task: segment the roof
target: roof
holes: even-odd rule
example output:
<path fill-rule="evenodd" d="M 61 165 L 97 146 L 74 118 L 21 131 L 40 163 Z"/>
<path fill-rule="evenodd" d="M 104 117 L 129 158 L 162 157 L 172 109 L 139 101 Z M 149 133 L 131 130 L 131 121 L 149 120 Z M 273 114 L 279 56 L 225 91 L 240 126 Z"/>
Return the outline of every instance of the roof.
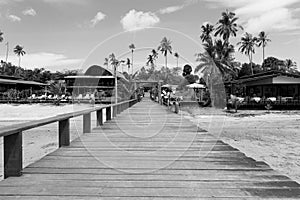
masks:
<path fill-rule="evenodd" d="M 17 80 L 13 80 L 0 78 L 0 83 L 3 84 L 15 85 L 19 84 L 24 85 L 32 85 L 41 86 L 45 86 L 48 84 L 45 84 L 33 81 Z"/>
<path fill-rule="evenodd" d="M 241 77 L 240 79 L 232 81 L 231 83 L 243 84 L 250 85 L 260 85 L 279 84 L 300 84 L 300 75 L 283 72 L 277 71 L 267 71 L 269 72 L 265 72 L 248 76 Z"/>
<path fill-rule="evenodd" d="M 104 78 L 114 78 L 114 72 L 112 70 L 103 68 L 103 67 L 97 65 L 93 65 L 87 69 L 84 75 L 78 76 L 69 76 L 65 77 L 65 79 L 80 78 L 99 78 L 97 79 Z M 117 71 L 117 77 L 122 79 L 127 80 L 125 76 L 121 73 Z"/>

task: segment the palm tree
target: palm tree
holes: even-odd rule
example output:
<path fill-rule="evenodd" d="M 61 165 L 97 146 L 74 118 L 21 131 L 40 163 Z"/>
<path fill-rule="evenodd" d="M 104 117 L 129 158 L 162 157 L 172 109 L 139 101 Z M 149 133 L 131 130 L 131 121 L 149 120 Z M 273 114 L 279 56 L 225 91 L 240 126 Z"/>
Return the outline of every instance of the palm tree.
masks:
<path fill-rule="evenodd" d="M 4 39 L 3 36 L 4 33 L 0 30 L 0 42 L 3 42 Z"/>
<path fill-rule="evenodd" d="M 200 37 L 203 43 L 204 42 L 212 39 L 211 34 L 214 30 L 214 26 L 208 23 L 204 24 L 201 27 L 201 32 L 202 32 L 200 36 Z"/>
<path fill-rule="evenodd" d="M 155 49 L 151 49 L 153 50 L 151 51 L 153 60 L 156 61 L 158 58 L 158 54 L 156 50 Z"/>
<path fill-rule="evenodd" d="M 150 63 L 152 67 L 154 64 L 154 62 L 153 55 L 148 55 L 147 62 L 146 63 L 147 67 Z"/>
<path fill-rule="evenodd" d="M 177 63 L 177 67 L 178 69 L 178 64 L 179 54 L 176 52 L 174 55 L 176 59 Z"/>
<path fill-rule="evenodd" d="M 226 44 L 227 42 L 228 44 L 230 36 L 232 36 L 236 37 L 239 28 L 243 30 L 242 26 L 239 25 L 235 22 L 239 19 L 236 17 L 235 18 L 235 13 L 231 12 L 230 13 L 227 9 L 226 12 L 223 12 L 222 15 L 221 19 L 218 21 L 216 29 L 215 36 L 219 36 L 222 37 Z"/>
<path fill-rule="evenodd" d="M 265 48 L 268 42 L 271 42 L 271 40 L 267 38 L 267 34 L 263 31 L 262 30 L 259 34 L 258 39 L 257 37 L 258 46 L 261 47 L 262 45 L 263 53 L 263 62 L 265 58 Z"/>
<path fill-rule="evenodd" d="M 129 47 L 130 51 L 131 49 L 132 57 L 131 63 L 132 67 L 132 76 L 133 74 L 133 56 L 135 48 L 135 45 L 134 44 L 130 44 Z"/>
<path fill-rule="evenodd" d="M 169 40 L 165 37 L 164 37 L 160 43 L 160 46 L 158 47 L 158 51 L 162 51 L 160 52 L 164 55 L 165 59 L 165 67 L 167 67 L 167 57 L 168 51 L 171 55 L 172 53 L 171 41 Z"/>
<path fill-rule="evenodd" d="M 257 44 L 257 38 L 252 36 L 252 35 L 246 32 L 242 38 L 241 37 L 241 42 L 238 42 L 237 45 L 240 45 L 239 50 L 242 53 L 246 53 L 244 54 L 248 55 L 250 64 L 251 72 L 253 75 L 252 60 L 253 55 L 255 52 L 255 47 Z"/>
<path fill-rule="evenodd" d="M 18 45 L 14 48 L 14 52 L 19 58 L 19 68 L 20 66 L 21 60 L 21 56 L 25 55 L 27 53 L 24 51 L 24 47 L 23 47 L 19 45 Z"/>
<path fill-rule="evenodd" d="M 290 59 L 286 59 L 284 62 L 285 64 L 286 72 L 293 72 L 297 71 L 297 65 L 295 61 L 294 63 L 294 61 Z"/>
<path fill-rule="evenodd" d="M 109 59 L 108 58 L 104 58 L 104 62 L 103 65 L 106 66 L 107 69 L 109 64 Z"/>
<path fill-rule="evenodd" d="M 129 58 L 127 58 L 126 64 L 128 68 L 128 75 L 129 73 L 131 62 Z"/>

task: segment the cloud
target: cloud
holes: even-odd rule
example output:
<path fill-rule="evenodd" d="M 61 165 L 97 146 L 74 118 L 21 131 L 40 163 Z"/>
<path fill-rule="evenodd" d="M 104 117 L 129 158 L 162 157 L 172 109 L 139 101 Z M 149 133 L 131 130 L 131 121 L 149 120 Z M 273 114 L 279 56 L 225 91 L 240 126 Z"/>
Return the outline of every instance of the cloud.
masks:
<path fill-rule="evenodd" d="M 122 25 L 124 30 L 129 31 L 139 30 L 144 29 L 148 27 L 151 27 L 160 22 L 160 20 L 156 15 L 155 13 L 149 12 L 137 11 L 133 9 L 131 9 L 120 21 Z"/>
<path fill-rule="evenodd" d="M 177 6 L 172 6 L 161 9 L 159 11 L 160 14 L 167 14 L 175 12 L 180 10 L 184 8 L 186 6 L 184 5 L 179 5 Z"/>
<path fill-rule="evenodd" d="M 105 19 L 106 15 L 99 11 L 96 15 L 91 21 L 92 25 L 92 27 L 94 27 L 101 21 Z"/>
<path fill-rule="evenodd" d="M 57 6 L 62 6 L 68 4 L 68 5 L 70 4 L 77 5 L 81 6 L 79 5 L 84 5 L 88 4 L 89 0 L 41 0 L 45 3 Z"/>
<path fill-rule="evenodd" d="M 37 13 L 36 12 L 33 8 L 31 8 L 24 10 L 22 13 L 23 15 L 28 16 L 36 16 Z"/>
<path fill-rule="evenodd" d="M 51 53 L 45 52 L 39 52 L 37 53 L 30 53 L 26 54 L 22 57 L 21 66 L 32 69 L 38 67 L 38 68 L 57 69 L 63 69 L 63 67 L 68 68 L 66 67 L 71 68 L 76 69 L 74 68 L 79 68 L 81 63 L 84 60 L 80 59 L 75 59 L 69 58 L 66 56 L 62 54 Z M 18 57 L 15 55 L 10 55 L 9 58 L 9 62 L 14 63 L 12 64 L 18 65 Z M 3 58 L 6 56 L 2 55 L 1 57 Z"/>
<path fill-rule="evenodd" d="M 295 7 L 295 4 L 300 3 L 300 0 L 250 0 L 252 1 L 246 0 L 204 0 L 208 3 L 218 7 L 227 7 L 235 9 L 234 11 L 238 16 L 246 31 L 256 33 L 263 30 L 266 31 L 283 31 L 295 29 L 299 29 L 300 25 L 300 21 L 294 16 L 293 17 L 294 12 L 292 7 Z"/>
<path fill-rule="evenodd" d="M 20 22 L 21 20 L 21 18 L 15 15 L 13 15 L 9 14 L 8 16 L 7 14 L 7 17 L 10 21 L 15 22 Z"/>

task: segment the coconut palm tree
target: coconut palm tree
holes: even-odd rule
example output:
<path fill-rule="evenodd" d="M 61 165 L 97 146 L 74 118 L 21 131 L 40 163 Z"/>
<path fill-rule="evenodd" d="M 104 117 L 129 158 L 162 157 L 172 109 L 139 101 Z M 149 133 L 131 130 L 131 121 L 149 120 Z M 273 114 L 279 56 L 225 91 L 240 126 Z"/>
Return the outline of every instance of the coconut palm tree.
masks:
<path fill-rule="evenodd" d="M 295 61 L 294 63 L 294 61 L 290 59 L 286 59 L 284 62 L 285 64 L 286 72 L 293 72 L 297 71 L 297 65 Z"/>
<path fill-rule="evenodd" d="M 252 35 L 246 32 L 243 37 L 242 37 L 240 42 L 237 43 L 237 45 L 240 45 L 239 50 L 240 52 L 245 54 L 248 55 L 250 64 L 251 72 L 251 74 L 253 74 L 252 61 L 253 55 L 255 52 L 255 46 L 257 46 L 257 38 L 252 36 Z"/>
<path fill-rule="evenodd" d="M 129 58 L 127 58 L 126 63 L 126 64 L 128 68 L 128 75 L 129 73 L 131 62 Z"/>
<path fill-rule="evenodd" d="M 152 67 L 154 64 L 154 62 L 153 55 L 148 55 L 147 62 L 146 63 L 147 67 L 150 63 Z"/>
<path fill-rule="evenodd" d="M 201 32 L 202 32 L 200 36 L 200 37 L 203 43 L 204 42 L 212 39 L 211 35 L 214 30 L 214 26 L 208 23 L 204 24 L 201 27 Z"/>
<path fill-rule="evenodd" d="M 167 55 L 168 53 L 172 54 L 172 49 L 171 42 L 172 41 L 168 40 L 165 36 L 160 43 L 159 48 L 158 46 L 158 51 L 162 51 L 160 52 L 164 55 L 165 59 L 165 67 L 167 67 Z"/>
<path fill-rule="evenodd" d="M 19 45 L 18 45 L 14 48 L 14 52 L 19 58 L 19 66 L 20 68 L 21 60 L 21 56 L 25 55 L 27 53 L 24 51 L 24 47 L 23 47 Z"/>
<path fill-rule="evenodd" d="M 131 62 L 132 68 L 132 76 L 133 74 L 133 66 L 134 68 L 133 63 L 133 56 L 135 48 L 135 45 L 133 43 L 129 45 L 129 49 L 131 50 L 132 56 Z"/>
<path fill-rule="evenodd" d="M 231 12 L 230 13 L 227 9 L 226 11 L 222 13 L 222 16 L 220 20 L 218 21 L 215 33 L 215 36 L 219 36 L 222 37 L 226 44 L 227 42 L 228 44 L 230 36 L 232 36 L 236 37 L 238 30 L 241 29 L 243 30 L 242 26 L 239 25 L 235 22 L 239 19 L 236 17 L 235 18 L 235 13 Z"/>
<path fill-rule="evenodd" d="M 263 55 L 263 62 L 265 58 L 265 48 L 268 42 L 271 42 L 271 40 L 267 38 L 267 34 L 263 31 L 262 30 L 259 34 L 257 39 L 258 45 L 260 48 L 262 45 Z"/>
<path fill-rule="evenodd" d="M 110 59 L 106 58 L 105 57 L 103 65 L 106 66 L 107 70 L 108 69 L 109 61 L 109 60 Z"/>
<path fill-rule="evenodd" d="M 176 59 L 177 65 L 177 69 L 178 67 L 178 63 L 179 55 L 176 51 L 176 53 L 174 53 L 174 55 Z"/>
<path fill-rule="evenodd" d="M 4 33 L 0 30 L 0 42 L 3 42 L 4 39 L 3 36 Z"/>

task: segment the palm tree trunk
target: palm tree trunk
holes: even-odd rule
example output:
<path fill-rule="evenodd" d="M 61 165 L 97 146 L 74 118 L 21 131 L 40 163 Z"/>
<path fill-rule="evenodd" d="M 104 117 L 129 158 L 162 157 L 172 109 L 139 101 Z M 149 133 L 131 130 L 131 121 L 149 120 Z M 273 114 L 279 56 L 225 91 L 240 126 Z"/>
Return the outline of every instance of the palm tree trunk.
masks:
<path fill-rule="evenodd" d="M 165 66 L 167 69 L 167 55 L 165 55 Z"/>
<path fill-rule="evenodd" d="M 178 67 L 178 57 L 177 59 L 177 69 Z"/>
<path fill-rule="evenodd" d="M 252 62 L 252 53 L 250 53 L 249 56 L 250 65 L 251 71 L 251 75 L 255 74 L 253 73 Z"/>
<path fill-rule="evenodd" d="M 133 75 L 133 49 L 132 51 L 132 77 Z"/>
<path fill-rule="evenodd" d="M 19 54 L 19 66 L 20 68 L 21 60 L 21 56 Z"/>
<path fill-rule="evenodd" d="M 263 48 L 263 62 L 261 63 L 264 63 L 265 57 L 265 49 L 264 44 L 262 48 Z"/>

